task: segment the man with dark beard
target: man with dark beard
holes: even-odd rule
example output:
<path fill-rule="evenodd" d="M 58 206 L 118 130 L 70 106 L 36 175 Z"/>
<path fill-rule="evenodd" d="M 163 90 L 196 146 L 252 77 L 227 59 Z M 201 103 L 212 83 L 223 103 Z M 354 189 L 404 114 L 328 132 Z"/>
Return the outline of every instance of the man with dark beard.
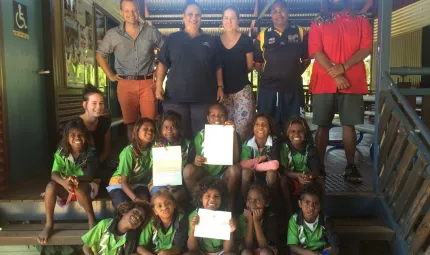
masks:
<path fill-rule="evenodd" d="M 362 124 L 364 120 L 363 94 L 368 94 L 365 68 L 363 60 L 370 54 L 372 47 L 372 35 L 370 23 L 366 17 L 355 13 L 351 10 L 352 0 L 324 0 L 323 5 L 323 10 L 320 16 L 315 19 L 310 28 L 309 37 L 309 56 L 315 58 L 310 84 L 310 90 L 313 96 L 313 124 L 318 125 L 315 139 L 320 161 L 324 162 L 325 153 L 329 138 L 329 129 L 335 113 L 338 109 L 343 130 L 343 140 L 347 162 L 344 175 L 347 181 L 358 182 L 363 181 L 354 161 L 356 142 L 356 135 L 354 125 Z"/>

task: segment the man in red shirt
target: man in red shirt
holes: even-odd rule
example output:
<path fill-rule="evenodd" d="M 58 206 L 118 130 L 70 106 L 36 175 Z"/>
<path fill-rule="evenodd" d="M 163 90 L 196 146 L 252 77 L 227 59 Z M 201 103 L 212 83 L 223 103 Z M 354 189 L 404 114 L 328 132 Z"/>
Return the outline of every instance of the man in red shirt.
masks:
<path fill-rule="evenodd" d="M 366 17 L 353 12 L 348 8 L 339 12 L 333 12 L 349 5 L 347 0 L 325 0 L 328 11 L 321 14 L 311 25 L 309 35 L 309 55 L 316 60 L 313 67 L 310 84 L 310 90 L 313 96 L 313 124 L 318 125 L 316 136 L 316 144 L 319 158 L 323 163 L 329 138 L 329 129 L 335 113 L 338 109 L 343 130 L 343 140 L 347 162 L 344 175 L 348 181 L 361 182 L 361 176 L 354 162 L 356 142 L 356 135 L 354 125 L 362 124 L 364 120 L 364 113 L 363 94 L 367 94 L 366 70 L 363 61 L 370 53 L 372 48 L 372 33 L 370 24 Z"/>

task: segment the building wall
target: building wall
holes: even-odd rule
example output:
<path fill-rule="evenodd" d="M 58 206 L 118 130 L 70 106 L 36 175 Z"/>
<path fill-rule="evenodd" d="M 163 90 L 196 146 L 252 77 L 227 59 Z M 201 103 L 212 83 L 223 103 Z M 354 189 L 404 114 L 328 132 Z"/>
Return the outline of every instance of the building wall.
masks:
<path fill-rule="evenodd" d="M 7 116 L 7 138 L 9 145 L 7 149 L 9 156 L 9 184 L 27 177 L 39 175 L 42 161 L 44 163 L 44 167 L 48 167 L 49 155 L 42 155 L 42 152 L 47 145 L 47 130 L 40 131 L 37 124 L 47 123 L 46 107 L 45 103 L 35 98 L 46 93 L 45 88 L 37 69 L 43 66 L 44 58 L 43 54 L 42 43 L 39 43 L 42 37 L 41 12 L 41 6 L 40 1 L 28 0 L 22 0 L 18 1 L 27 7 L 28 27 L 30 36 L 29 41 L 13 36 L 12 32 L 14 24 L 14 18 L 12 1 L 1 1 L 1 9 L 0 18 L 3 31 L 4 59 L 5 89 Z M 32 109 L 41 115 L 27 114 L 30 103 Z M 38 94 L 28 94 L 35 89 Z M 39 49 L 34 45 L 40 45 Z"/>

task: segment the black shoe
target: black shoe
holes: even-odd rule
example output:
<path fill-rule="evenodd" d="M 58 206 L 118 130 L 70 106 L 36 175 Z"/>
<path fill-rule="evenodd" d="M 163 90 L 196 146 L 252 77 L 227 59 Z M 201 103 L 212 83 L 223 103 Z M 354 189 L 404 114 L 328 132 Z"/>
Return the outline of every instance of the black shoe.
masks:
<path fill-rule="evenodd" d="M 349 164 L 345 169 L 345 171 L 343 175 L 345 179 L 349 182 L 358 183 L 362 183 L 362 177 L 356 165 L 354 164 Z"/>

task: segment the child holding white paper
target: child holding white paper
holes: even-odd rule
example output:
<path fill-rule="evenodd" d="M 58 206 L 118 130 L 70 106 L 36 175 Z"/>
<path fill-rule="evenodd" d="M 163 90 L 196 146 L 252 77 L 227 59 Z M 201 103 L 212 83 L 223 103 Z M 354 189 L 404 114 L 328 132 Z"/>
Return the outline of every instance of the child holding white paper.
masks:
<path fill-rule="evenodd" d="M 230 240 L 223 240 L 207 238 L 201 238 L 194 236 L 195 228 L 199 223 L 198 208 L 189 215 L 190 226 L 189 224 L 189 235 L 187 244 L 189 252 L 185 254 L 192 255 L 196 254 L 201 255 L 209 254 L 207 255 L 223 254 L 225 255 L 232 254 L 234 244 L 233 239 L 233 233 L 236 229 L 236 223 L 232 218 L 229 222 L 230 228 Z M 215 211 L 224 208 L 223 203 L 225 203 L 227 195 L 227 190 L 225 184 L 217 178 L 213 177 L 206 177 L 198 183 L 193 192 L 193 202 L 196 207 Z"/>
<path fill-rule="evenodd" d="M 228 166 L 222 165 L 205 165 L 206 159 L 204 156 L 204 143 L 205 129 L 201 130 L 195 137 L 194 142 L 196 153 L 194 164 L 189 164 L 184 168 L 183 175 L 186 186 L 188 191 L 192 191 L 198 181 L 207 176 L 215 176 L 222 180 L 226 183 L 229 194 L 228 209 L 232 211 L 236 195 L 236 190 L 240 182 L 241 174 L 241 168 L 239 163 L 240 157 L 240 139 L 238 134 L 235 131 L 234 122 L 227 119 L 228 114 L 224 105 L 218 103 L 212 105 L 208 108 L 207 115 L 208 124 L 219 125 L 229 125 L 233 126 L 234 137 L 233 148 L 233 165 Z"/>
<path fill-rule="evenodd" d="M 178 211 L 178 208 L 174 196 L 166 189 L 160 189 L 151 196 L 151 204 L 154 216 L 147 226 L 143 229 L 139 239 L 139 245 L 137 249 L 138 253 L 142 255 L 159 254 L 179 255 L 185 247 L 187 239 L 188 221 L 186 217 Z"/>
<path fill-rule="evenodd" d="M 182 169 L 187 165 L 185 164 L 193 163 L 195 157 L 195 153 L 194 144 L 190 141 L 183 137 L 181 133 L 182 129 L 181 130 L 182 125 L 181 116 L 177 113 L 173 111 L 168 111 L 164 113 L 160 121 L 159 129 L 160 137 L 157 141 L 155 145 L 156 147 L 181 146 L 182 158 Z M 149 188 L 151 196 L 159 190 L 163 188 L 167 188 L 174 196 L 177 202 L 180 204 L 185 200 L 186 194 L 184 188 L 181 186 L 154 186 L 150 185 Z"/>
<path fill-rule="evenodd" d="M 148 118 L 143 118 L 137 121 L 133 129 L 131 144 L 124 148 L 119 157 L 120 161 L 117 169 L 111 178 L 107 189 L 112 199 L 113 206 L 116 208 L 121 202 L 136 201 L 149 201 L 149 194 L 148 185 L 152 179 L 152 148 L 156 132 L 156 126 L 154 121 Z"/>
<path fill-rule="evenodd" d="M 242 168 L 242 193 L 246 199 L 249 185 L 254 180 L 254 174 L 257 179 L 265 179 L 269 187 L 271 194 L 272 201 L 277 201 L 277 197 L 278 189 L 277 190 L 279 171 L 278 173 L 279 163 L 279 144 L 276 125 L 271 117 L 267 114 L 259 113 L 254 118 L 248 129 L 247 134 L 248 140 L 243 144 L 240 164 Z"/>
<path fill-rule="evenodd" d="M 264 255 L 272 255 L 276 254 L 276 248 L 278 244 L 278 227 L 276 217 L 268 208 L 270 203 L 270 193 L 266 185 L 254 183 L 250 185 L 246 202 L 246 207 L 242 215 L 239 216 L 238 223 L 237 237 L 240 242 L 239 246 L 241 250 L 240 255 L 251 255 L 255 254 Z"/>

